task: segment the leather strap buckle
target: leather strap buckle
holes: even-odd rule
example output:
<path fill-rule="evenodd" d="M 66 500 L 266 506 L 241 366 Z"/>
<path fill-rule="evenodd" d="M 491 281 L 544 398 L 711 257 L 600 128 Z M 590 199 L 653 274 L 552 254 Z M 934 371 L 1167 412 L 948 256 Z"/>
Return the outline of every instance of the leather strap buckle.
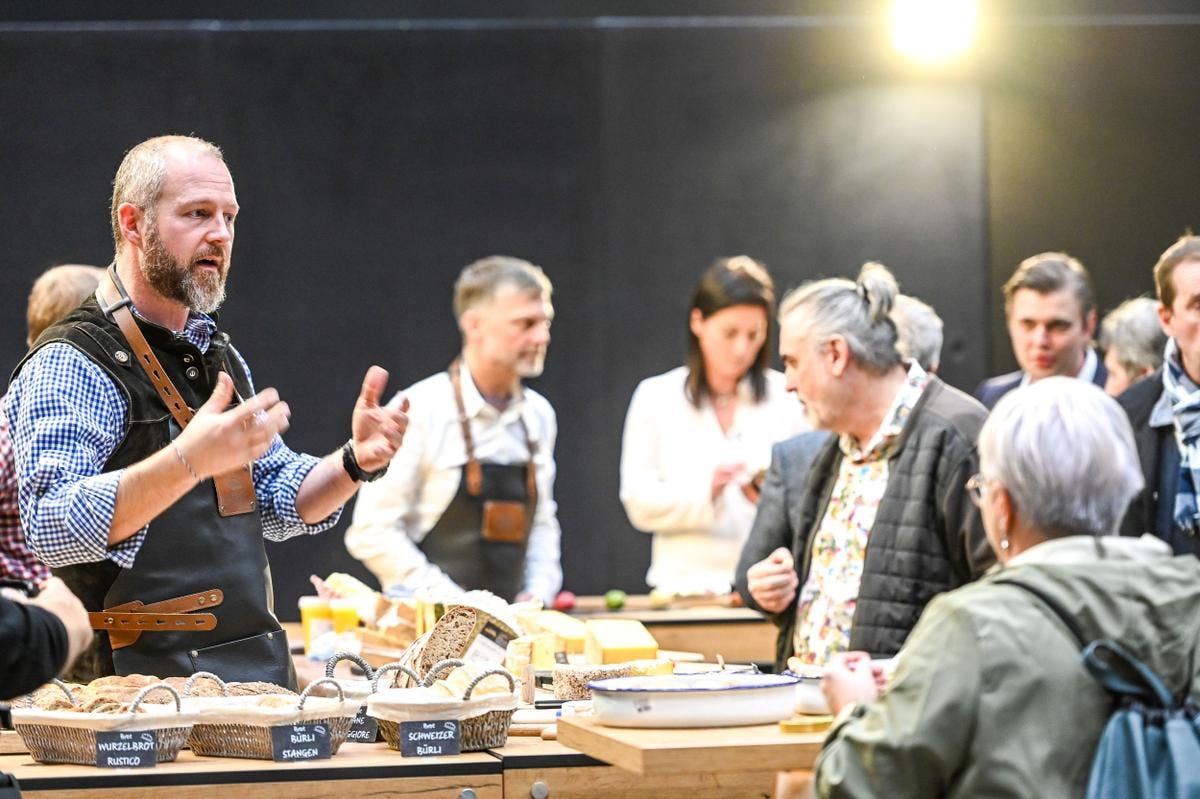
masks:
<path fill-rule="evenodd" d="M 209 590 L 153 603 L 147 605 L 138 600 L 111 607 L 100 612 L 89 613 L 89 619 L 93 629 L 108 631 L 111 646 L 114 651 L 134 644 L 143 632 L 208 631 L 216 628 L 217 620 L 214 614 L 193 612 L 219 606 L 223 601 L 223 591 L 214 588 Z"/>

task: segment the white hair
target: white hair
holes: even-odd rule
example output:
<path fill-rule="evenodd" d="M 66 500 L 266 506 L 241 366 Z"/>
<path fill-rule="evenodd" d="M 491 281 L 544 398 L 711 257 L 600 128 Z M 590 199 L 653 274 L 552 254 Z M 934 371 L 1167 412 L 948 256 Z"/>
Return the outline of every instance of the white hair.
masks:
<path fill-rule="evenodd" d="M 899 289 L 894 277 L 886 267 L 879 263 L 867 262 L 862 268 L 856 281 L 840 278 L 830 278 L 805 284 L 785 296 L 780 307 L 779 318 L 781 322 L 792 314 L 803 313 L 802 334 L 823 342 L 833 336 L 842 336 L 857 364 L 871 373 L 884 374 L 902 362 L 896 348 L 897 332 L 891 313 Z"/>
<path fill-rule="evenodd" d="M 991 412 L 979 436 L 981 475 L 1002 485 L 1013 499 L 1016 513 L 1036 530 L 1049 537 L 1077 534 L 1107 535 L 1115 532 L 1131 499 L 1144 485 L 1128 417 L 1116 402 L 1088 381 L 1059 376 L 1043 379 L 1005 395 Z"/>
<path fill-rule="evenodd" d="M 1139 297 L 1125 301 L 1107 315 L 1102 324 L 1100 341 L 1103 348 L 1114 353 L 1119 364 L 1133 378 L 1146 369 L 1152 371 L 1161 366 L 1167 337 L 1159 321 L 1158 311 L 1159 303 L 1147 297 Z"/>
<path fill-rule="evenodd" d="M 897 329 L 897 349 L 903 358 L 914 360 L 926 371 L 934 371 L 939 366 L 944 337 L 942 320 L 931 306 L 916 298 L 905 294 L 899 294 L 891 315 Z"/>

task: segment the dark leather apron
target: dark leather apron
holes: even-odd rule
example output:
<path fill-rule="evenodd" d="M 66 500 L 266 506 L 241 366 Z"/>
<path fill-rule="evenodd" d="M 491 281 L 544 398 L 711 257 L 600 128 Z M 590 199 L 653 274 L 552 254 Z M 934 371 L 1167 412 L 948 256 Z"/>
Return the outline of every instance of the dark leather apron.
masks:
<path fill-rule="evenodd" d="M 137 602 L 149 605 L 219 588 L 222 601 L 202 609 L 217 616 L 216 629 L 202 632 L 147 631 L 114 652 L 107 632 L 96 633 L 93 646 L 69 673 L 70 679 L 85 681 L 108 674 L 142 673 L 157 676 L 186 676 L 203 669 L 230 681 L 268 681 L 294 688 L 295 678 L 286 638 L 271 608 L 271 583 L 257 502 L 233 509 L 221 502 L 211 478 L 199 483 L 152 521 L 131 568 L 120 568 L 109 560 L 54 569 L 92 612 Z M 122 443 L 106 467 L 106 471 L 138 461 L 163 447 L 181 431 L 146 376 L 121 349 L 133 347 L 93 299 L 88 301 L 53 335 L 39 339 L 39 346 L 52 340 L 69 341 L 109 373 L 130 399 L 130 424 Z M 181 399 L 196 408 L 215 384 L 217 370 L 229 371 L 241 396 L 249 389 L 249 380 L 228 353 L 228 338 L 217 333 L 203 355 L 193 345 L 165 330 L 142 320 L 137 323 L 161 362 L 158 367 Z"/>
<path fill-rule="evenodd" d="M 259 511 L 221 518 L 214 505 L 212 480 L 204 480 L 152 521 L 132 568 L 122 569 L 104 597 L 106 609 L 136 600 L 149 604 L 219 587 L 224 595 L 221 605 L 206 609 L 217 617 L 217 628 L 207 632 L 147 632 L 135 642 L 112 653 L 117 674 L 141 673 L 162 676 L 186 676 L 198 671 L 212 671 L 227 681 L 266 681 L 294 688 L 295 678 L 286 638 L 270 608 L 270 582 Z M 179 429 L 172 423 L 173 438 Z"/>
<path fill-rule="evenodd" d="M 467 456 L 456 494 L 438 521 L 418 546 L 428 558 L 464 589 L 484 589 L 510 600 L 522 590 L 528 537 L 537 503 L 534 457 L 536 450 L 522 418 L 529 455 L 527 463 L 509 464 L 482 463 L 475 458 L 473 442 L 462 401 L 459 372 L 461 365 L 457 360 L 449 370 L 459 410 Z M 523 503 L 525 512 L 524 529 L 519 541 L 486 540 L 482 532 L 485 504 L 496 501 Z"/>

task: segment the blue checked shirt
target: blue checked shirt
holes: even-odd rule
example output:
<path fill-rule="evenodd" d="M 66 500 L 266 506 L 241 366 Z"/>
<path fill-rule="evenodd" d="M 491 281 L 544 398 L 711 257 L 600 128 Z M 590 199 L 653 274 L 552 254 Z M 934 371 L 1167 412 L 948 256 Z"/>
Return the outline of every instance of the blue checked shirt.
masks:
<path fill-rule="evenodd" d="M 102 469 L 123 438 L 128 420 L 128 406 L 122 392 L 105 371 L 68 343 L 47 344 L 24 366 L 6 396 L 18 471 L 20 516 L 31 551 L 51 567 L 108 559 L 125 568 L 132 566 L 150 525 L 111 548 L 107 543 L 123 469 L 104 473 Z M 341 509 L 315 525 L 304 524 L 296 509 L 296 498 L 300 485 L 319 458 L 291 451 L 277 435 L 269 450 L 252 465 L 253 480 L 262 517 L 264 537 L 274 542 L 327 529 L 337 523 Z M 192 313 L 181 335 L 205 353 L 217 326 L 208 315 Z M 249 376 L 250 372 L 240 354 L 231 349 Z"/>

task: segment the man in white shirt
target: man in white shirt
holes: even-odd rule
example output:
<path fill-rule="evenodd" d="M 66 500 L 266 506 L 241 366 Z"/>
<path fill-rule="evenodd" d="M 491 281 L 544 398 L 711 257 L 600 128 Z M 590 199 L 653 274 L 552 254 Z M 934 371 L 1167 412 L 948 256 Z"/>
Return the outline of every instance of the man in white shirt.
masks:
<path fill-rule="evenodd" d="M 1049 376 L 1068 376 L 1092 382 L 1103 388 L 1107 379 L 1107 369 L 1090 345 L 1098 321 L 1089 273 L 1078 260 L 1062 252 L 1046 252 L 1026 258 L 1003 287 L 1008 330 L 1020 370 L 987 379 L 976 388 L 975 396 L 990 410 L 1003 395 L 1014 389 Z"/>
<path fill-rule="evenodd" d="M 551 284 L 539 267 L 513 257 L 493 256 L 466 266 L 455 284 L 454 308 L 463 337 L 463 353 L 448 369 L 416 383 L 404 392 L 411 404 L 405 443 L 384 477 L 361 490 L 346 539 L 347 549 L 373 572 L 384 588 L 431 589 L 442 592 L 485 588 L 506 599 L 538 597 L 549 603 L 561 587 L 560 532 L 553 495 L 556 418 L 549 401 L 520 382 L 542 373 L 553 313 Z"/>

